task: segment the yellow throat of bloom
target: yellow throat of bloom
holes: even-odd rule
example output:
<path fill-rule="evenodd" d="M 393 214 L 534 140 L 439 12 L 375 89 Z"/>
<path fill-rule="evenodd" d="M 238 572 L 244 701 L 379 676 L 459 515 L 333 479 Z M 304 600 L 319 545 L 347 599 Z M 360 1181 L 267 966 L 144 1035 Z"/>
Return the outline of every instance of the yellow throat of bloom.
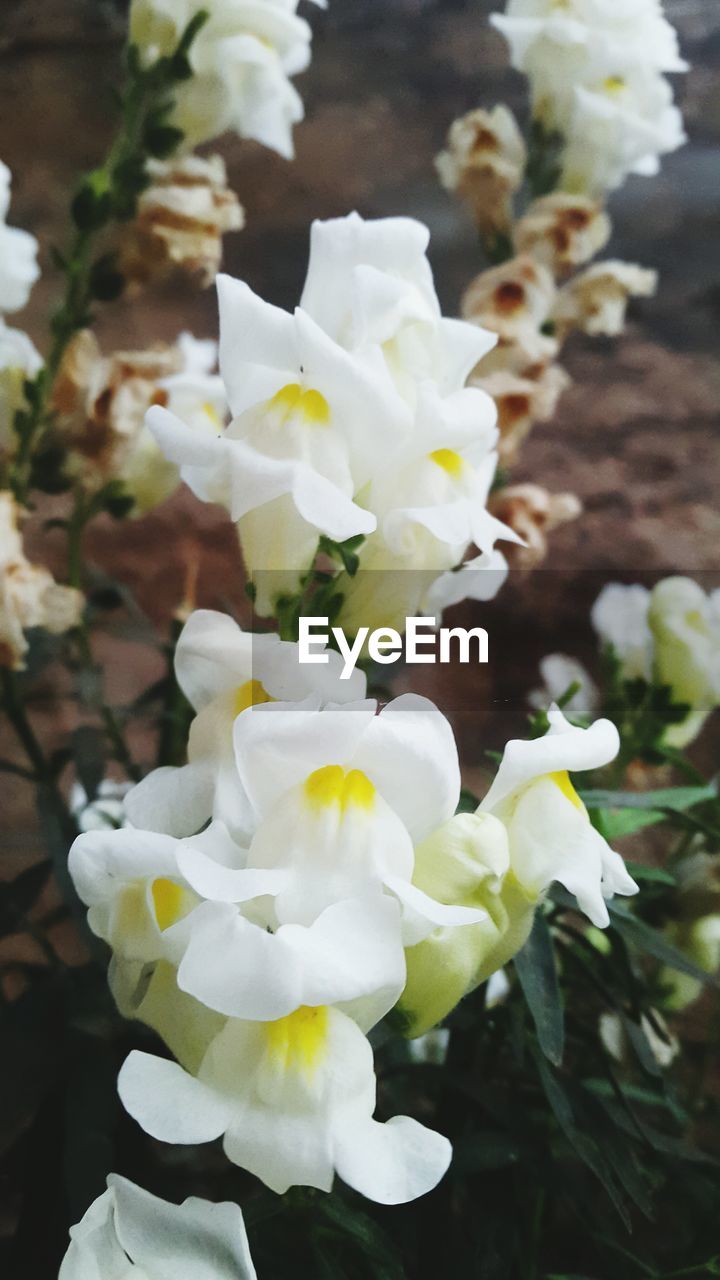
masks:
<path fill-rule="evenodd" d="M 314 1007 L 302 1006 L 291 1014 L 264 1025 L 268 1053 L 274 1067 L 283 1072 L 295 1072 L 311 1078 L 324 1056 L 329 1028 L 329 1010 L 326 1006 Z"/>
<path fill-rule="evenodd" d="M 234 711 L 235 716 L 252 706 L 256 706 L 276 701 L 266 690 L 259 680 L 251 679 L 238 688 L 235 696 Z"/>
<path fill-rule="evenodd" d="M 373 806 L 375 795 L 375 787 L 368 777 L 358 769 L 347 772 L 339 765 L 328 765 L 313 772 L 304 782 L 304 792 L 312 810 L 319 811 L 337 806 L 343 812 L 352 807 L 368 810 Z"/>
<path fill-rule="evenodd" d="M 168 928 L 179 920 L 184 913 L 187 895 L 185 889 L 175 882 L 166 878 L 158 878 L 152 882 L 151 893 L 156 920 L 161 932 Z"/>
<path fill-rule="evenodd" d="M 294 383 L 282 387 L 269 402 L 269 410 L 279 413 L 279 422 L 283 425 L 296 416 L 308 424 L 326 426 L 330 424 L 330 407 L 324 396 L 316 389 L 304 389 L 300 384 Z"/>
<path fill-rule="evenodd" d="M 574 787 L 567 770 L 562 770 L 548 774 L 549 779 L 559 788 L 565 798 L 569 800 L 578 811 L 587 814 L 586 807 Z"/>

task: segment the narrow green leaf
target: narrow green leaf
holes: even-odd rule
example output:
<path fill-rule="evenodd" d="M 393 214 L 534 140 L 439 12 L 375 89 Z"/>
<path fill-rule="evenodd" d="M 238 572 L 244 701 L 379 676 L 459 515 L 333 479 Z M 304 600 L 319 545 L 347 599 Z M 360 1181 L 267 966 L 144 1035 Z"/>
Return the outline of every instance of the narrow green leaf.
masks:
<path fill-rule="evenodd" d="M 562 1062 L 564 1043 L 564 1013 L 563 1000 L 558 981 L 553 940 L 545 918 L 539 910 L 535 916 L 532 932 L 526 944 L 516 956 L 514 962 L 520 984 L 533 1019 L 542 1051 L 555 1066 Z"/>
<path fill-rule="evenodd" d="M 720 978 L 703 970 L 689 960 L 685 955 L 666 940 L 664 936 L 635 916 L 625 907 L 613 902 L 608 904 L 608 908 L 612 924 L 627 942 L 673 969 L 685 973 L 699 981 L 720 989 Z"/>

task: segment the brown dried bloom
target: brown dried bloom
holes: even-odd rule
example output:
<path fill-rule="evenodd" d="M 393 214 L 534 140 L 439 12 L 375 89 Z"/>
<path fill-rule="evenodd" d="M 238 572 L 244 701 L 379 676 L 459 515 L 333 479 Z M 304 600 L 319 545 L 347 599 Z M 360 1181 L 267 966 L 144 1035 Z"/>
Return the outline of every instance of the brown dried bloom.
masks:
<path fill-rule="evenodd" d="M 83 595 L 75 589 L 57 584 L 48 570 L 42 566 L 32 564 L 25 556 L 19 526 L 21 512 L 11 492 L 0 492 L 0 666 L 16 670 L 23 669 L 28 646 L 24 631 L 32 627 L 42 627 L 54 634 L 61 634 L 79 623 L 83 607 Z"/>
<path fill-rule="evenodd" d="M 557 354 L 558 346 L 554 338 L 541 332 L 555 303 L 557 292 L 551 273 L 529 255 L 523 255 L 479 275 L 471 282 L 462 298 L 461 309 L 463 318 L 497 334 L 499 339 L 497 348 L 481 364 L 477 372 L 484 374 L 505 366 L 506 349 L 521 345 L 525 364 L 546 364 Z"/>
<path fill-rule="evenodd" d="M 449 130 L 446 149 L 436 157 L 436 167 L 441 183 L 447 190 L 456 192 L 470 207 L 480 231 L 484 234 L 508 234 L 512 221 L 512 197 L 522 183 L 527 157 L 526 147 L 513 113 L 505 106 L 497 106 L 491 111 L 475 110 L 454 121 Z"/>
<path fill-rule="evenodd" d="M 224 160 L 218 154 L 205 158 L 188 155 L 168 162 L 150 161 L 148 169 L 152 184 L 140 196 L 137 216 L 130 229 L 121 255 L 120 268 L 128 280 L 141 284 L 176 267 L 199 276 L 203 287 L 213 282 L 221 263 L 223 234 L 244 227 L 244 213 L 235 193 L 228 189 Z"/>
<path fill-rule="evenodd" d="M 607 243 L 611 234 L 611 222 L 602 205 L 585 196 L 559 192 L 535 200 L 514 227 L 513 242 L 517 253 L 529 253 L 548 268 L 557 279 L 566 276 L 574 269 L 590 261 Z"/>
<path fill-rule="evenodd" d="M 578 497 L 570 493 L 552 494 L 540 486 L 530 483 L 524 483 L 503 488 L 490 497 L 489 506 L 491 513 L 514 530 L 523 540 L 526 546 L 508 544 L 504 551 L 512 569 L 531 569 L 541 564 L 546 557 L 548 549 L 547 535 L 560 526 L 578 517 L 582 511 L 582 505 Z"/>
<path fill-rule="evenodd" d="M 498 413 L 498 426 L 500 434 L 498 445 L 499 460 L 506 466 L 511 466 L 516 462 L 520 447 L 529 434 L 534 423 L 548 421 L 554 414 L 560 397 L 570 384 L 571 380 L 566 372 L 558 364 L 542 367 L 537 379 L 517 376 L 511 372 L 499 370 L 482 377 L 477 373 L 471 377 L 470 384 L 486 391 L 496 402 Z M 481 361 L 480 371 L 485 367 Z"/>
<path fill-rule="evenodd" d="M 620 261 L 606 261 L 594 265 L 565 285 L 558 295 L 551 315 L 561 342 L 575 328 L 591 335 L 617 336 L 624 330 L 628 300 L 632 297 L 653 296 L 657 285 L 657 271 Z"/>

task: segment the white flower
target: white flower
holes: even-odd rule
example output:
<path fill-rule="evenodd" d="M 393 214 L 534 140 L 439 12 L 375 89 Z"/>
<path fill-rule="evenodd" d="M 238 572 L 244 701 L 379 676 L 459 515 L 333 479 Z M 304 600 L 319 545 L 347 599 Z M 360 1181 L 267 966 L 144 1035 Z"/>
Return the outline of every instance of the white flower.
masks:
<path fill-rule="evenodd" d="M 640 677 L 649 681 L 652 675 L 653 645 L 648 620 L 650 592 L 641 585 L 626 586 L 619 584 L 608 584 L 602 591 L 592 607 L 591 616 L 592 624 L 602 642 L 611 646 L 620 662 L 624 676 L 629 679 Z"/>
<path fill-rule="evenodd" d="M 70 796 L 70 809 L 76 819 L 80 832 L 107 828 L 116 829 L 127 824 L 127 817 L 125 809 L 125 800 L 132 784 L 126 781 L 115 781 L 111 779 L 103 779 L 97 789 L 94 797 L 90 802 L 84 788 L 80 782 L 74 783 Z"/>
<path fill-rule="evenodd" d="M 426 255 L 428 232 L 421 224 L 404 218 L 366 222 L 354 215 L 313 226 L 309 268 L 300 306 L 292 317 L 260 300 L 241 283 L 220 276 L 221 366 L 234 419 L 222 437 L 198 439 L 156 408 L 147 418 L 166 455 L 182 467 L 182 475 L 201 498 L 226 503 L 238 528 L 246 562 L 259 593 L 255 604 L 260 613 L 272 612 L 282 594 L 294 591 L 314 560 L 320 533 L 340 542 L 359 534 L 370 538 L 361 553 L 361 567 L 431 569 L 428 585 L 440 570 L 454 568 L 470 541 L 489 552 L 500 529 L 484 510 L 494 468 L 495 408 L 484 391 L 464 386 L 469 372 L 495 341 L 484 329 L 442 317 Z"/>
<path fill-rule="evenodd" d="M 607 261 L 595 264 L 574 278 L 560 290 L 552 311 L 552 319 L 561 342 L 575 328 L 592 335 L 616 336 L 623 332 L 628 302 L 631 297 L 649 297 L 655 293 L 658 278 L 656 271 L 620 261 Z"/>
<path fill-rule="evenodd" d="M 6 219 L 9 211 L 11 174 L 6 165 L 0 160 L 0 315 L 18 311 L 26 305 L 33 285 L 38 279 L 40 272 L 37 262 L 38 243 L 34 236 L 23 230 L 7 226 Z"/>
<path fill-rule="evenodd" d="M 230 1020 L 209 1047 L 195 1077 L 177 1065 L 134 1050 L 122 1068 L 118 1084 L 121 1099 L 131 1115 L 156 1139 L 193 1145 L 222 1137 L 227 1158 L 253 1173 L 279 1194 L 296 1184 L 331 1190 L 335 1173 L 354 1189 L 379 1203 L 396 1204 L 412 1200 L 434 1188 L 449 1166 L 451 1151 L 449 1141 L 406 1116 L 395 1116 L 383 1125 L 371 1119 L 375 1108 L 375 1081 L 371 1047 L 355 1023 L 337 1008 L 300 1008 L 287 1018 L 264 1024 Z"/>
<path fill-rule="evenodd" d="M 693 739 L 712 710 L 720 704 L 720 617 L 718 592 L 708 596 L 699 584 L 686 577 L 676 576 L 661 580 L 649 594 L 648 623 L 653 639 L 653 669 L 656 682 L 670 686 L 675 702 L 689 704 L 691 711 L 684 722 L 669 729 L 665 737 L 671 745 L 681 747 Z"/>
<path fill-rule="evenodd" d="M 555 0 L 510 0 L 505 15 L 494 14 L 491 20 L 510 43 L 513 64 L 530 78 L 534 114 L 547 128 L 559 130 L 566 140 L 562 184 L 565 190 L 599 193 L 619 185 L 628 172 L 647 174 L 657 172 L 659 156 L 680 146 L 684 140 L 681 115 L 672 102 L 672 89 L 661 73 L 687 70 L 679 55 L 677 35 L 653 0 Z"/>
<path fill-rule="evenodd" d="M 611 234 L 611 221 L 600 204 L 584 196 L 573 196 L 565 192 L 557 192 L 533 201 L 513 228 L 513 243 L 518 254 L 529 253 L 552 271 L 556 278 L 562 277 L 574 268 L 587 262 L 607 244 Z"/>
<path fill-rule="evenodd" d="M 420 1035 L 444 1017 L 463 996 L 508 962 L 527 941 L 535 912 L 553 881 L 563 884 L 577 899 L 579 908 L 601 929 L 610 923 L 605 900 L 616 894 L 633 894 L 638 891 L 621 858 L 596 831 L 568 773 L 601 767 L 613 760 L 619 749 L 618 731 L 608 720 L 599 720 L 587 729 L 573 727 L 556 707 L 549 708 L 549 733 L 532 741 L 513 740 L 507 744 L 494 781 L 476 813 L 455 816 L 421 845 L 416 854 L 415 883 L 436 899 L 486 909 L 486 919 L 451 933 L 441 928 L 407 951 L 408 980 L 399 1006 L 406 1019 L 406 1034 Z"/>
<path fill-rule="evenodd" d="M 24 669 L 28 645 L 24 631 L 38 626 L 57 636 L 79 624 L 85 599 L 80 592 L 72 588 L 56 584 L 50 572 L 43 566 L 32 564 L 25 555 L 19 530 L 20 510 L 13 496 L 8 492 L 0 492 L 0 665 L 15 670 Z"/>
<path fill-rule="evenodd" d="M 580 685 L 564 708 L 570 715 L 580 717 L 590 717 L 598 710 L 599 694 L 592 678 L 580 662 L 573 658 L 562 654 L 552 654 L 542 659 L 539 667 L 544 684 L 542 689 L 531 692 L 528 700 L 534 708 L 545 710 L 565 695 L 573 684 Z"/>
<path fill-rule="evenodd" d="M 71 1243 L 60 1267 L 59 1280 L 171 1280 L 252 1280 L 256 1280 L 241 1209 L 232 1202 L 215 1204 L 195 1197 L 188 1198 L 180 1206 L 165 1202 L 118 1175 L 112 1174 L 107 1179 L 108 1189 L 91 1205 L 80 1222 L 70 1229 Z"/>
<path fill-rule="evenodd" d="M 194 40 L 189 54 L 193 76 L 177 88 L 173 122 L 183 130 L 189 148 L 231 130 L 246 138 L 253 138 L 288 158 L 293 156 L 292 126 L 304 117 L 302 100 L 288 78 L 305 70 L 310 62 L 311 27 L 296 14 L 297 0 L 207 0 L 208 20 Z M 147 66 L 163 55 L 173 54 L 185 29 L 198 10 L 197 0 L 133 0 L 130 17 L 130 38 L 141 49 Z"/>
<path fill-rule="evenodd" d="M 213 611 L 198 610 L 190 616 L 178 640 L 175 652 L 175 674 L 182 690 L 197 714 L 191 725 L 188 744 L 188 764 L 180 768 L 165 767 L 154 771 L 128 795 L 127 808 L 133 825 L 184 837 L 199 831 L 211 816 L 222 821 L 240 841 L 250 836 L 256 820 L 236 768 L 233 741 L 233 723 L 244 709 L 266 702 L 298 702 L 315 693 L 326 703 L 352 702 L 365 697 L 365 676 L 356 669 L 348 680 L 339 679 L 343 663 L 339 654 L 329 650 L 327 664 L 300 665 L 298 645 L 280 640 L 277 635 L 244 633 L 230 617 Z"/>
<path fill-rule="evenodd" d="M 22 331 L 6 326 L 0 314 L 0 454 L 8 455 L 14 452 L 16 442 L 12 431 L 16 412 L 25 405 L 24 382 L 37 374 L 42 366 L 42 360 L 30 338 Z"/>
<path fill-rule="evenodd" d="M 456 192 L 468 203 L 482 234 L 508 233 L 512 219 L 512 197 L 522 184 L 527 158 L 525 143 L 513 113 L 502 104 L 489 111 L 477 109 L 453 121 L 448 134 L 447 149 L 438 155 L 435 164 L 441 183 L 447 190 Z"/>

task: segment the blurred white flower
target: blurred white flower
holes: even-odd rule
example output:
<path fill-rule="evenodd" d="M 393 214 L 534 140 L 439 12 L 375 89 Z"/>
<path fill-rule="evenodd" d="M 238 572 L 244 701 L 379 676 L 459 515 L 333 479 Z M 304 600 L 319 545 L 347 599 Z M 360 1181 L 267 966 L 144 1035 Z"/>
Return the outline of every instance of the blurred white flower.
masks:
<path fill-rule="evenodd" d="M 633 297 L 650 297 L 655 293 L 658 279 L 656 271 L 620 261 L 604 261 L 593 265 L 575 277 L 560 290 L 552 311 L 552 318 L 559 338 L 562 342 L 572 330 L 577 329 L 592 335 L 618 336 L 624 330 L 628 300 Z"/>
<path fill-rule="evenodd" d="M 640 677 L 649 680 L 652 674 L 653 652 L 652 638 L 648 624 L 650 594 L 646 587 L 639 585 L 627 586 L 619 584 L 608 584 L 603 589 L 592 607 L 591 618 L 593 626 L 603 643 L 611 646 L 620 662 L 624 676 L 629 679 Z"/>
<path fill-rule="evenodd" d="M 6 325 L 0 314 L 0 455 L 6 457 L 14 453 L 16 442 L 13 427 L 16 412 L 25 406 L 24 382 L 37 374 L 42 366 L 42 359 L 27 334 Z"/>
<path fill-rule="evenodd" d="M 23 230 L 8 226 L 6 222 L 10 204 L 11 173 L 7 166 L 0 160 L 0 316 L 22 309 L 28 301 L 32 287 L 39 277 L 40 271 L 37 261 L 38 243 L 34 236 Z"/>
<path fill-rule="evenodd" d="M 668 729 L 665 738 L 672 746 L 683 747 L 696 736 L 710 712 L 720 703 L 720 591 L 708 595 L 699 584 L 687 577 L 674 576 L 657 583 L 649 595 L 648 622 L 653 641 L 653 670 L 656 681 L 670 687 L 676 702 L 690 705 L 691 710 L 685 721 Z"/>
<path fill-rule="evenodd" d="M 498 105 L 490 111 L 476 109 L 454 121 L 449 130 L 446 149 L 436 157 L 436 168 L 443 187 L 458 194 L 468 204 L 482 235 L 509 234 L 512 218 L 512 198 L 523 182 L 527 157 L 525 142 L 514 115 L 506 106 Z"/>
<path fill-rule="evenodd" d="M 116 829 L 126 825 L 128 821 L 125 804 L 125 799 L 132 785 L 128 782 L 103 779 L 98 787 L 92 800 L 89 800 L 85 789 L 80 782 L 76 782 L 72 788 L 69 799 L 70 809 L 76 819 L 80 832 L 102 829 Z"/>
<path fill-rule="evenodd" d="M 490 508 L 500 521 L 516 533 L 516 544 L 507 549 L 507 557 L 511 568 L 525 570 L 535 568 L 544 561 L 548 553 L 548 535 L 561 526 L 578 518 L 583 509 L 581 501 L 572 493 L 551 493 L 541 486 L 531 483 L 525 483 L 499 488 L 491 497 Z"/>
<path fill-rule="evenodd" d="M 598 711 L 599 693 L 594 681 L 582 664 L 575 659 L 563 654 L 553 654 L 545 657 L 540 663 L 540 672 L 544 683 L 542 688 L 531 693 L 528 700 L 531 706 L 537 709 L 546 710 L 565 695 L 572 685 L 576 684 L 580 686 L 563 708 L 570 716 L 591 717 Z"/>
<path fill-rule="evenodd" d="M 241 1209 L 230 1201 L 216 1204 L 193 1196 L 178 1206 L 161 1200 L 115 1173 L 107 1178 L 107 1190 L 91 1204 L 81 1221 L 70 1229 L 71 1243 L 61 1265 L 59 1280 L 170 1280 L 256 1280 Z"/>
<path fill-rule="evenodd" d="M 25 631 L 30 628 L 42 628 L 53 634 L 61 634 L 80 623 L 85 598 L 75 589 L 57 584 L 48 570 L 42 566 L 33 564 L 25 556 L 19 527 L 21 512 L 11 492 L 0 492 L 0 665 L 15 670 L 23 670 L 28 647 Z"/>
<path fill-rule="evenodd" d="M 303 118 L 303 102 L 289 78 L 305 70 L 310 62 L 311 26 L 296 14 L 297 0 L 206 0 L 204 7 L 210 16 L 195 38 L 189 53 L 193 76 L 178 86 L 172 122 L 183 130 L 188 148 L 232 130 L 245 138 L 254 139 L 290 159 L 293 154 L 292 126 Z M 130 38 L 140 49 L 146 65 L 174 52 L 186 27 L 199 10 L 198 0 L 132 0 L 130 15 Z"/>
<path fill-rule="evenodd" d="M 373 1120 L 376 1089 L 372 1051 L 363 1033 L 349 1017 L 334 1007 L 301 1008 L 276 1022 L 258 1023 L 231 1019 L 212 1042 L 195 1076 L 174 1064 L 134 1050 L 119 1073 L 118 1090 L 126 1109 L 156 1140 L 194 1144 L 221 1138 L 229 1160 L 254 1174 L 279 1195 L 295 1184 L 331 1191 L 335 1173 L 361 1194 L 382 1204 L 406 1203 L 428 1192 L 440 1181 L 450 1163 L 451 1149 L 448 1140 L 406 1116 L 395 1116 L 383 1125 Z"/>
<path fill-rule="evenodd" d="M 497 408 L 499 433 L 498 450 L 499 462 L 511 467 L 517 460 L 520 449 L 535 423 L 548 421 L 553 417 L 562 394 L 571 384 L 571 378 L 560 365 L 541 362 L 536 370 L 529 370 L 535 377 L 522 377 L 512 372 L 500 369 L 484 376 L 482 362 L 470 381 L 471 385 L 482 389 L 494 399 Z"/>
<path fill-rule="evenodd" d="M 684 71 L 688 67 L 679 54 L 677 35 L 654 0 L 540 0 L 509 0 L 505 14 L 494 14 L 491 20 L 510 44 L 513 65 L 529 76 L 535 117 L 548 129 L 559 130 L 565 140 L 562 181 L 563 189 L 599 194 L 620 184 L 628 173 L 657 173 L 658 157 L 679 147 L 685 140 L 681 115 L 673 103 L 671 86 L 661 73 Z"/>
<path fill-rule="evenodd" d="M 465 319 L 498 335 L 500 348 L 522 342 L 526 359 L 541 360 L 554 356 L 557 350 L 557 343 L 541 331 L 549 319 L 557 296 L 554 280 L 548 268 L 527 254 L 514 258 L 498 267 L 483 272 L 470 283 L 462 298 L 462 313 Z M 492 355 L 490 360 L 485 360 L 477 372 L 482 374 L 493 369 Z"/>

